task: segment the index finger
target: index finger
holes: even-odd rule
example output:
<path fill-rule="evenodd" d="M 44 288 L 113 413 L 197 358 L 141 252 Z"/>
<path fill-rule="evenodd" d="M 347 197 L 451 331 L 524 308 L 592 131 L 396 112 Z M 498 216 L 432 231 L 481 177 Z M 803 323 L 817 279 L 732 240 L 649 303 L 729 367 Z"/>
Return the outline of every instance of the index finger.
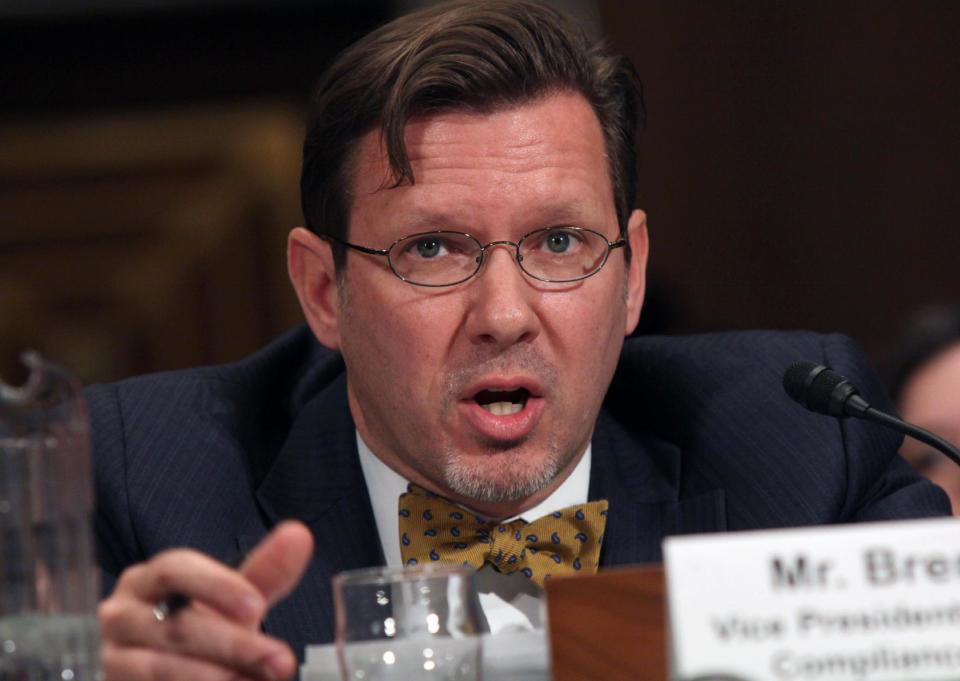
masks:
<path fill-rule="evenodd" d="M 240 572 L 257 588 L 268 604 L 272 605 L 290 592 L 299 581 L 313 553 L 313 535 L 307 527 L 298 521 L 285 521 L 276 526 L 271 532 L 249 555 L 240 568 Z"/>
<path fill-rule="evenodd" d="M 246 623 L 259 620 L 265 612 L 266 604 L 264 597 L 252 583 L 235 570 L 197 551 L 186 549 L 174 549 L 163 552 L 146 562 L 128 569 L 118 582 L 115 594 L 129 594 L 139 600 L 154 604 L 176 595 L 204 604 L 236 621 Z"/>

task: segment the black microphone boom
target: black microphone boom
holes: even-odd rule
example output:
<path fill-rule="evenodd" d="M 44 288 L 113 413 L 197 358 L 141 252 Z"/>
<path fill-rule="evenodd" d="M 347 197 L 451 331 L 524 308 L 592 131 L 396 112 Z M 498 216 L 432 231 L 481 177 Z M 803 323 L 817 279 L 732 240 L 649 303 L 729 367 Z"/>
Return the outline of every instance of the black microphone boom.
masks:
<path fill-rule="evenodd" d="M 783 376 L 783 386 L 788 395 L 810 411 L 841 418 L 849 417 L 862 418 L 886 426 L 923 442 L 943 453 L 960 466 L 960 450 L 936 435 L 930 432 L 872 407 L 860 396 L 856 388 L 849 380 L 825 366 L 809 362 L 799 362 L 788 367 Z"/>

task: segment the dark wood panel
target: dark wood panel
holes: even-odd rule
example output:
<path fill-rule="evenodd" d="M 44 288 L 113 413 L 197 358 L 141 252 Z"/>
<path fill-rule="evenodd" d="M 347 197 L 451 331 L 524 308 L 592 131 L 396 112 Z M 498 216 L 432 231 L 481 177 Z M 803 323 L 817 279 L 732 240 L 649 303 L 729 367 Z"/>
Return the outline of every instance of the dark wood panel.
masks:
<path fill-rule="evenodd" d="M 21 123 L 0 128 L 0 145 L 6 150 L 0 165 L 0 354 L 0 370 L 15 372 L 16 357 L 24 347 L 34 347 L 72 370 L 85 382 L 109 380 L 135 373 L 237 359 L 299 321 L 294 299 L 285 282 L 283 253 L 287 231 L 300 221 L 297 197 L 301 135 L 300 112 L 280 106 L 263 104 L 213 109 L 197 109 Z"/>
<path fill-rule="evenodd" d="M 549 580 L 546 587 L 553 681 L 664 681 L 668 678 L 665 580 L 662 565 L 604 571 L 596 575 Z"/>
<path fill-rule="evenodd" d="M 960 249 L 960 194 L 953 189 L 960 178 L 960 47 L 955 39 L 960 26 L 958 3 L 856 0 L 792 3 L 653 0 L 635 3 L 601 2 L 604 22 L 615 42 L 632 56 L 645 83 L 650 117 L 642 148 L 641 204 L 650 212 L 653 277 L 681 312 L 674 331 L 762 326 L 847 331 L 863 342 L 877 357 L 899 321 L 913 308 L 939 300 L 957 300 L 960 283 L 954 260 Z"/>

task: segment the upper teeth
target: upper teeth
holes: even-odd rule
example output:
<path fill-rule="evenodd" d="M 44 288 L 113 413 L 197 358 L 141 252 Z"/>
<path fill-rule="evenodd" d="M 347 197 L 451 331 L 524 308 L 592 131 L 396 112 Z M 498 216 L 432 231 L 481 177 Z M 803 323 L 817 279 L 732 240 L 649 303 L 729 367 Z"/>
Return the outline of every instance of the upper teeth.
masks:
<path fill-rule="evenodd" d="M 510 402 L 501 401 L 482 405 L 481 406 L 492 414 L 499 416 L 503 416 L 515 414 L 523 409 L 523 404 Z"/>

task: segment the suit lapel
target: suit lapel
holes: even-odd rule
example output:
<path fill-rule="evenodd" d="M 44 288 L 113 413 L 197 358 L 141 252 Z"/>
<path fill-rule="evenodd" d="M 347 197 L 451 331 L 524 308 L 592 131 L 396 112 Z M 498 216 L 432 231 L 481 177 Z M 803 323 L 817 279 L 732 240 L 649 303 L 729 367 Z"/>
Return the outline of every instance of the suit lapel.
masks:
<path fill-rule="evenodd" d="M 339 571 L 383 564 L 382 550 L 356 448 L 355 429 L 347 402 L 345 376 L 341 375 L 303 406 L 296 417 L 285 444 L 257 491 L 257 499 L 271 526 L 285 518 L 296 518 L 308 525 L 314 534 L 316 545 L 314 556 L 296 590 L 270 612 L 264 624 L 266 632 L 290 642 L 298 656 L 302 656 L 305 645 L 332 641 L 334 618 L 330 578 Z M 263 537 L 261 532 L 239 537 L 242 549 L 247 550 Z"/>
<path fill-rule="evenodd" d="M 721 531 L 726 528 L 725 498 L 723 489 L 709 489 L 688 496 L 684 495 L 680 448 L 647 432 L 629 430 L 602 410 L 598 419 L 592 442 L 591 478 L 589 496 L 590 500 L 606 498 L 610 506 L 600 563 L 600 567 L 662 562 L 662 541 L 668 535 Z"/>

